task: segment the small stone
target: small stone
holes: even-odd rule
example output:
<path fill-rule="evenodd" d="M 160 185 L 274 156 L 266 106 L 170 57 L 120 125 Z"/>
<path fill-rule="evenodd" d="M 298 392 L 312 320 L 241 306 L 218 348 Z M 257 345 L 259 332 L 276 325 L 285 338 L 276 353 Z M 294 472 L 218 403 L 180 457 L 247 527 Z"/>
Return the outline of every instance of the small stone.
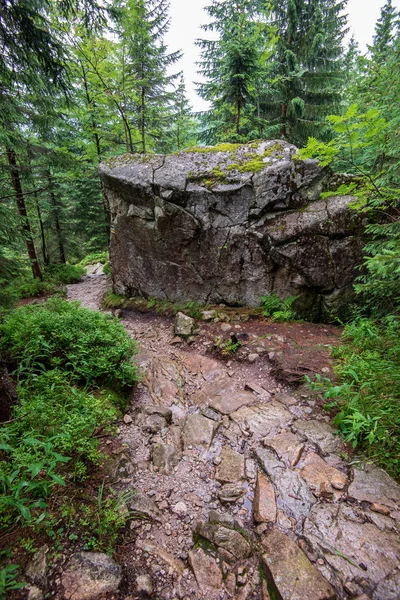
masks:
<path fill-rule="evenodd" d="M 189 414 L 186 419 L 182 434 L 182 438 L 184 447 L 187 448 L 190 446 L 203 446 L 207 448 L 211 445 L 214 435 L 218 425 L 214 420 L 205 417 L 200 414 Z"/>
<path fill-rule="evenodd" d="M 235 483 L 245 479 L 245 463 L 244 456 L 235 451 L 228 446 L 224 446 L 222 449 L 220 454 L 221 462 L 217 467 L 216 474 L 216 479 L 221 482 L 228 483 Z"/>
<path fill-rule="evenodd" d="M 266 447 L 271 447 L 282 460 L 289 466 L 294 466 L 298 463 L 304 448 L 304 443 L 301 442 L 297 436 L 290 432 L 286 432 L 272 437 L 268 437 L 263 440 L 263 445 Z"/>
<path fill-rule="evenodd" d="M 28 564 L 25 571 L 28 578 L 32 582 L 42 586 L 46 586 L 47 582 L 47 568 L 48 564 L 47 560 L 47 556 L 49 549 L 48 545 L 43 545 L 38 549 L 33 557 Z"/>
<path fill-rule="evenodd" d="M 232 484 L 224 484 L 218 492 L 218 497 L 222 503 L 223 502 L 234 503 L 246 493 L 241 483 L 234 483 Z"/>
<path fill-rule="evenodd" d="M 133 420 L 131 416 L 127 414 L 125 414 L 123 418 L 124 423 L 127 425 L 132 424 Z"/>
<path fill-rule="evenodd" d="M 211 310 L 209 311 L 202 311 L 201 314 L 202 320 L 208 322 L 212 321 L 216 316 L 216 312 L 215 310 Z"/>
<path fill-rule="evenodd" d="M 323 367 L 321 370 L 321 372 L 325 374 L 329 374 L 330 370 L 329 367 Z"/>
<path fill-rule="evenodd" d="M 236 578 L 235 574 L 231 572 L 227 575 L 225 583 L 225 586 L 229 593 L 233 595 L 235 591 L 236 587 Z"/>
<path fill-rule="evenodd" d="M 212 524 L 218 524 L 227 526 L 233 528 L 235 522 L 233 518 L 229 514 L 225 513 L 221 513 L 215 510 L 211 510 L 209 513 L 209 522 Z"/>
<path fill-rule="evenodd" d="M 41 589 L 36 586 L 32 585 L 31 585 L 24 588 L 28 595 L 27 596 L 27 600 L 42 600 L 44 599 L 44 595 Z"/>
<path fill-rule="evenodd" d="M 178 465 L 182 457 L 182 452 L 174 446 L 163 442 L 158 442 L 152 446 L 151 456 L 154 466 L 164 473 L 168 474 L 172 472 L 174 468 Z"/>
<path fill-rule="evenodd" d="M 81 552 L 73 555 L 61 577 L 61 582 L 65 592 L 67 591 L 69 600 L 94 600 L 107 594 L 117 594 L 122 578 L 122 569 L 118 564 L 105 554 L 92 552 Z"/>
<path fill-rule="evenodd" d="M 301 475 L 307 482 L 312 490 L 318 495 L 328 497 L 332 494 L 334 489 L 342 490 L 347 485 L 348 481 L 347 477 L 342 473 L 333 467 L 329 465 L 318 455 L 314 453 L 310 453 L 304 461 L 304 466 L 305 465 L 301 471 Z"/>
<path fill-rule="evenodd" d="M 178 502 L 173 508 L 173 512 L 175 512 L 177 514 L 186 514 L 188 510 L 186 504 L 183 502 Z"/>
<path fill-rule="evenodd" d="M 259 354 L 255 353 L 252 353 L 248 355 L 248 361 L 249 363 L 253 363 L 259 358 Z"/>
<path fill-rule="evenodd" d="M 175 336 L 169 343 L 171 344 L 169 345 L 174 345 L 181 344 L 183 343 L 183 339 L 181 337 L 177 336 Z"/>
<path fill-rule="evenodd" d="M 175 325 L 175 334 L 178 336 L 182 336 L 186 337 L 191 335 L 195 326 L 195 320 L 181 312 L 178 312 L 176 316 Z"/>
<path fill-rule="evenodd" d="M 228 529 L 224 527 L 220 527 L 215 533 L 214 538 L 216 545 L 226 550 L 239 560 L 249 557 L 251 553 L 251 546 L 243 536 L 237 530 Z"/>
<path fill-rule="evenodd" d="M 227 332 L 231 330 L 232 328 L 232 326 L 228 323 L 222 323 L 220 327 L 220 328 L 223 332 Z"/>
<path fill-rule="evenodd" d="M 390 515 L 390 509 L 387 507 L 383 505 L 377 503 L 373 503 L 370 507 L 370 509 L 374 512 L 387 516 Z"/>
<path fill-rule="evenodd" d="M 257 523 L 261 523 L 265 522 L 270 523 L 274 523 L 276 519 L 277 509 L 274 489 L 272 484 L 266 476 L 261 473 L 258 474 L 253 506 L 253 513 L 254 519 Z"/>
<path fill-rule="evenodd" d="M 136 578 L 136 590 L 139 595 L 146 597 L 151 597 L 153 592 L 153 588 L 152 581 L 149 575 L 141 575 Z"/>

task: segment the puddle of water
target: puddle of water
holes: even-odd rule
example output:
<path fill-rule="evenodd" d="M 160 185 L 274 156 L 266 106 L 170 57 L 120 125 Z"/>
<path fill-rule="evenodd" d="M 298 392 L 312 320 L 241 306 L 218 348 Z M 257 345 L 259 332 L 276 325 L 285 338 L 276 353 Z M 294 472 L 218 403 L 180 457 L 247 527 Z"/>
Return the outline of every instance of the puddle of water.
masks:
<path fill-rule="evenodd" d="M 246 508 L 250 516 L 252 513 L 252 509 L 254 498 L 254 492 L 252 488 L 250 487 L 248 481 L 244 482 L 243 487 L 245 490 L 244 500 L 243 507 Z"/>

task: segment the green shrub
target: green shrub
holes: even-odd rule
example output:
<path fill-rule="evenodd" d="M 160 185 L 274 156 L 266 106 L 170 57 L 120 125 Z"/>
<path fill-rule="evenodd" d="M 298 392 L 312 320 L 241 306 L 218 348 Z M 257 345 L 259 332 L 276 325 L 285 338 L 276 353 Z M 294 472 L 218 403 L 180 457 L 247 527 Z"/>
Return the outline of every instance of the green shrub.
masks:
<path fill-rule="evenodd" d="M 102 251 L 104 252 L 100 252 L 92 253 L 88 255 L 83 259 L 81 261 L 79 264 L 84 267 L 90 264 L 96 263 L 100 263 L 105 264 L 109 261 L 109 253 L 106 251 Z"/>
<path fill-rule="evenodd" d="M 6 306 L 16 302 L 18 299 L 55 294 L 55 293 L 62 291 L 64 285 L 78 282 L 85 273 L 85 268 L 80 265 L 60 264 L 58 265 L 49 265 L 43 272 L 43 280 L 33 277 L 31 273 L 27 271 L 17 277 L 8 285 L 4 289 L 0 298 L 0 305 Z"/>
<path fill-rule="evenodd" d="M 61 264 L 57 265 L 51 265 L 47 267 L 44 272 L 44 280 L 54 284 L 69 284 L 76 283 L 81 280 L 82 276 L 86 273 L 85 269 L 82 265 L 78 264 L 74 265 L 68 264 Z"/>
<path fill-rule="evenodd" d="M 111 316 L 80 307 L 79 302 L 68 302 L 58 298 L 52 298 L 42 305 L 30 305 L 18 308 L 9 314 L 0 328 L 1 341 L 0 347 L 10 355 L 11 359 L 19 363 L 18 376 L 23 379 L 34 374 L 39 374 L 46 370 L 57 368 L 63 369 L 76 379 L 88 385 L 99 384 L 122 388 L 132 386 L 137 378 L 137 369 L 131 358 L 136 349 L 136 343 L 132 340 L 119 322 Z"/>
<path fill-rule="evenodd" d="M 23 588 L 27 585 L 24 583 L 20 583 L 16 581 L 16 576 L 20 566 L 11 564 L 6 566 L 0 570 L 0 599 L 6 598 L 6 592 Z"/>
<path fill-rule="evenodd" d="M 59 466 L 69 461 L 69 458 L 61 455 L 54 450 L 53 438 L 41 439 L 29 431 L 25 432 L 22 437 L 17 429 L 2 427 L 2 441 L 0 445 L 1 456 L 0 469 L 0 526 L 8 526 L 20 519 L 29 524 L 34 520 L 38 523 L 45 518 L 47 506 L 46 500 L 55 485 L 65 485 L 65 481 L 57 471 Z"/>
<path fill-rule="evenodd" d="M 15 416 L 18 420 L 13 427 L 13 431 L 17 431 L 22 435 L 24 431 L 33 431 L 44 438 L 51 438 L 54 448 L 59 452 L 83 461 L 98 462 L 98 440 L 92 436 L 97 427 L 114 422 L 117 416 L 117 409 L 113 403 L 114 399 L 112 395 L 105 392 L 94 395 L 71 384 L 68 375 L 58 370 L 54 369 L 31 379 L 28 384 L 19 387 L 19 397 L 22 405 L 16 409 Z"/>
<path fill-rule="evenodd" d="M 392 317 L 381 322 L 365 318 L 358 318 L 346 326 L 343 336 L 343 344 L 332 352 L 338 361 L 335 369 L 338 377 L 338 384 L 334 385 L 327 379 L 318 378 L 316 386 L 323 389 L 325 398 L 332 401 L 326 406 L 339 409 L 335 421 L 346 441 L 365 450 L 369 456 L 388 470 L 395 477 L 400 478 L 400 413 L 399 409 L 400 397 L 400 319 Z"/>
<path fill-rule="evenodd" d="M 261 297 L 264 316 L 271 317 L 273 321 L 279 322 L 292 321 L 296 320 L 296 313 L 293 307 L 293 305 L 297 298 L 296 296 L 291 296 L 283 300 L 281 300 L 275 293 L 269 294 L 271 295 Z"/>

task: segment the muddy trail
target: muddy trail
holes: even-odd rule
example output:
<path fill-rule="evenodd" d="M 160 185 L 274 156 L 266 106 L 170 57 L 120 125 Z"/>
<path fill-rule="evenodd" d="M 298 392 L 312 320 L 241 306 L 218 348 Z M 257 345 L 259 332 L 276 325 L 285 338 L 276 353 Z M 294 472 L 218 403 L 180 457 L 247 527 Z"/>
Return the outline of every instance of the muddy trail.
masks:
<path fill-rule="evenodd" d="M 262 321 L 247 321 L 244 314 L 197 324 L 198 333 L 186 342 L 174 335 L 174 319 L 151 313 L 124 311 L 118 315 L 129 334 L 140 343 L 138 361 L 144 376 L 119 427 L 118 438 L 104 442 L 113 448 L 109 484 L 121 493 L 128 493 L 127 507 L 133 517 L 114 558 L 122 568 L 123 578 L 101 598 L 176 600 L 208 599 L 263 600 L 320 600 L 356 598 L 360 600 L 394 600 L 400 598 L 400 487 L 382 470 L 349 458 L 349 450 L 331 426 L 319 400 L 301 387 L 294 392 L 287 382 L 298 381 L 305 372 L 330 373 L 329 346 L 337 342 L 340 332 L 333 326 L 304 324 L 273 324 Z M 84 306 L 97 310 L 110 282 L 105 276 L 94 276 L 68 288 L 68 299 L 79 299 Z M 218 358 L 213 349 L 214 338 L 229 339 L 233 334 L 242 342 L 239 350 L 229 359 Z M 57 597 L 80 599 L 79 591 L 66 589 L 71 573 L 63 573 Z M 112 578 L 104 567 L 102 576 Z"/>

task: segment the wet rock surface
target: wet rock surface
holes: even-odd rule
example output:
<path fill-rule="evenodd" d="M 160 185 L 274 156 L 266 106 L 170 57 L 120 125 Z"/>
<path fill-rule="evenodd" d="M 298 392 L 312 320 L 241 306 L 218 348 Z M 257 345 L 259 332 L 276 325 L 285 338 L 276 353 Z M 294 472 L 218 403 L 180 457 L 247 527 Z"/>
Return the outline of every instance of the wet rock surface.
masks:
<path fill-rule="evenodd" d="M 138 360 L 144 375 L 132 399 L 128 424 L 121 418 L 117 440 L 119 448 L 110 471 L 110 481 L 118 494 L 131 494 L 125 504 L 130 516 L 122 542 L 116 546 L 115 561 L 123 568 L 114 572 L 114 588 L 96 597 L 129 600 L 151 597 L 160 600 L 265 600 L 269 598 L 393 600 L 399 596 L 399 487 L 387 474 L 371 465 L 348 465 L 341 455 L 347 449 L 313 399 L 291 391 L 273 379 L 267 353 L 260 352 L 260 359 L 254 363 L 234 358 L 223 361 L 210 354 L 204 333 L 192 344 L 169 345 L 175 334 L 173 319 L 124 311 L 122 322 L 130 334 L 142 343 Z M 60 576 L 59 597 L 79 600 L 74 587 L 69 589 L 70 596 L 62 596 L 83 562 L 69 557 Z M 86 282 L 73 286 L 74 298 L 80 295 L 89 302 Z M 252 331 L 249 326 L 230 320 L 233 331 Z M 235 402 L 236 395 L 246 394 L 246 402 L 238 407 Z M 259 337 L 253 342 L 260 347 L 268 340 Z M 214 398 L 225 398 L 223 405 L 210 402 Z M 220 326 L 208 321 L 199 328 Z M 284 343 L 272 338 L 268 344 Z"/>
<path fill-rule="evenodd" d="M 311 317 L 326 316 L 330 310 L 346 305 L 355 273 L 355 265 L 362 261 L 360 222 L 354 211 L 350 210 L 351 197 L 334 197 L 318 200 L 330 177 L 328 171 L 320 168 L 317 161 L 293 159 L 298 149 L 284 141 L 262 141 L 221 151 L 212 148 L 181 152 L 173 156 L 139 155 L 122 156 L 100 166 L 100 174 L 111 213 L 113 232 L 111 243 L 111 257 L 114 291 L 128 296 L 133 295 L 171 300 L 196 300 L 203 303 L 222 302 L 231 305 L 259 306 L 262 294 L 273 292 L 283 296 L 299 295 L 298 308 Z M 186 328 L 182 335 L 191 335 Z M 256 352 L 251 360 L 257 361 Z"/>

